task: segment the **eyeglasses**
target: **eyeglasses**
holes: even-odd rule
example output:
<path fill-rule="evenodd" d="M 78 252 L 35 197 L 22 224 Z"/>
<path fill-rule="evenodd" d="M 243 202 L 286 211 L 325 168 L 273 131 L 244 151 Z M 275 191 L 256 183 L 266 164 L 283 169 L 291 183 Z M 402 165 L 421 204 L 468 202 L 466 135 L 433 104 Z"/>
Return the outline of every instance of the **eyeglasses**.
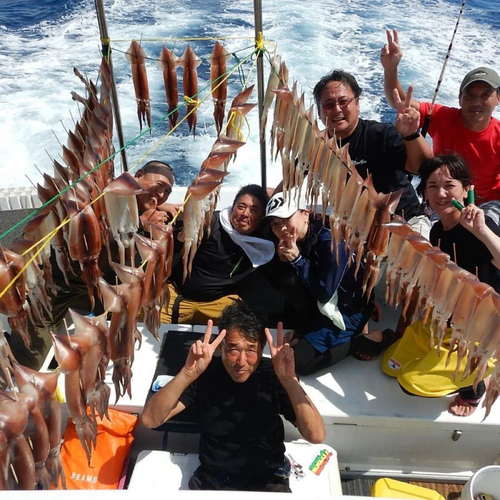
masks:
<path fill-rule="evenodd" d="M 321 106 L 325 109 L 333 109 L 338 106 L 342 109 L 343 109 L 347 108 L 352 101 L 356 99 L 356 96 L 354 96 L 350 98 L 341 98 L 340 100 L 336 101 L 328 101 L 323 105 Z"/>

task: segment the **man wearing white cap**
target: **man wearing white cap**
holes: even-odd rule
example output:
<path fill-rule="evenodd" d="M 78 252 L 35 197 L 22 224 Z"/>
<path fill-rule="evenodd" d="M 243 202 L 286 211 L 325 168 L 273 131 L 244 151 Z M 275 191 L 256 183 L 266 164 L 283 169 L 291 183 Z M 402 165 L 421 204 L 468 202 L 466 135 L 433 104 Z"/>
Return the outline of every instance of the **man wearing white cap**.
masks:
<path fill-rule="evenodd" d="M 492 117 L 495 107 L 500 104 L 500 77 L 492 68 L 478 67 L 467 73 L 460 86 L 459 93 L 460 108 L 452 108 L 436 104 L 433 108 L 428 131 L 433 140 L 434 154 L 445 154 L 458 153 L 466 160 L 470 167 L 478 203 L 494 200 L 500 200 L 500 121 Z M 405 99 L 406 94 L 398 78 L 397 69 L 402 56 L 397 30 L 387 30 L 388 43 L 381 50 L 381 61 L 384 68 L 384 87 L 387 100 L 391 106 L 395 107 L 394 88 L 398 91 L 400 99 Z M 418 110 L 421 116 L 420 126 L 423 126 L 431 107 L 430 103 L 422 102 L 412 99 L 411 106 Z"/>
<path fill-rule="evenodd" d="M 343 243 L 339 248 L 339 260 L 337 264 L 332 245 L 331 232 L 309 212 L 303 195 L 299 195 L 298 190 L 294 188 L 284 200 L 283 193 L 276 193 L 267 203 L 265 219 L 276 238 L 276 253 L 279 261 L 274 261 L 276 275 L 280 276 L 279 287 L 303 324 L 296 327 L 295 332 L 298 339 L 292 342 L 295 352 L 295 364 L 297 373 L 307 375 L 330 366 L 349 355 L 351 339 L 360 333 L 368 320 L 373 306 L 362 296 L 360 283 L 354 279 L 354 264 L 348 269 L 349 254 Z M 364 274 L 360 271 L 359 280 Z"/>

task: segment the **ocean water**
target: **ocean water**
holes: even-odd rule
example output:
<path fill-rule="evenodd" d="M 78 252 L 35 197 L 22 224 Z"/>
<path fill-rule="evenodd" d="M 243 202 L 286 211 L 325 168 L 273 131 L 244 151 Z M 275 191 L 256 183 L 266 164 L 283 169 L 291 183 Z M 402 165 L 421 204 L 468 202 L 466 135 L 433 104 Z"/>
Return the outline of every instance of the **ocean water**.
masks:
<path fill-rule="evenodd" d="M 40 181 L 40 172 L 52 172 L 51 158 L 58 158 L 68 130 L 73 128 L 73 118 L 78 118 L 79 110 L 71 98 L 71 91 L 84 92 L 82 84 L 73 74 L 73 66 L 95 80 L 100 62 L 100 39 L 93 0 L 0 0 L 0 187 L 24 186 Z M 361 100 L 362 117 L 392 122 L 395 116 L 383 97 L 383 75 L 378 53 L 385 42 L 385 28 L 398 28 L 404 55 L 399 69 L 403 85 L 414 84 L 416 99 L 431 100 L 462 1 L 458 0 L 354 0 L 348 2 L 337 0 L 263 0 L 263 23 L 266 40 L 273 42 L 288 65 L 291 80 L 296 80 L 310 98 L 316 81 L 334 67 L 353 72 L 364 90 Z M 155 62 L 164 43 L 180 57 L 186 46 L 186 41 L 171 39 L 210 37 L 228 37 L 221 43 L 241 60 L 251 53 L 254 33 L 253 0 L 202 0 L 104 0 L 126 142 L 134 140 L 139 132 L 130 66 L 124 55 L 132 38 L 140 40 L 150 60 L 147 65 L 154 123 L 166 115 L 166 106 L 162 75 Z M 496 0 L 469 0 L 460 24 L 438 100 L 445 105 L 457 105 L 458 86 L 465 73 L 474 67 L 484 65 L 499 69 L 498 31 L 500 27 L 500 2 Z M 148 159 L 160 158 L 173 164 L 179 185 L 189 185 L 216 138 L 211 99 L 207 99 L 199 111 L 196 137 L 190 136 L 186 124 L 157 145 L 168 129 L 167 120 L 127 148 L 128 166 L 133 167 L 156 145 Z M 260 181 L 257 111 L 248 116 L 250 128 L 247 143 L 240 151 L 225 182 L 234 185 Z M 213 41 L 188 42 L 204 61 L 199 68 L 200 89 L 209 83 L 209 65 L 206 60 L 213 48 Z M 243 78 L 255 82 L 256 71 L 250 61 L 242 66 L 243 75 L 234 74 L 229 81 L 228 102 L 241 90 Z M 268 160 L 268 185 L 276 184 L 280 177 L 280 165 Z M 235 65 L 238 60 L 234 57 L 228 61 L 228 67 Z M 121 160 L 116 158 L 117 172 L 121 171 Z M 266 62 L 266 82 L 269 66 Z"/>

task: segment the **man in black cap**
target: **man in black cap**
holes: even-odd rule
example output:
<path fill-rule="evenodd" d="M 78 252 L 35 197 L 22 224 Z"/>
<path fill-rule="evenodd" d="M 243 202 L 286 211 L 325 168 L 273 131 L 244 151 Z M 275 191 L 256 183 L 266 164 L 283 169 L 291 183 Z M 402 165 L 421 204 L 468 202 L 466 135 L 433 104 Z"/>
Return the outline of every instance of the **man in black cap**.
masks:
<path fill-rule="evenodd" d="M 436 104 L 433 109 L 428 131 L 433 140 L 434 154 L 443 154 L 458 153 L 467 161 L 471 170 L 478 203 L 500 199 L 500 121 L 492 117 L 495 107 L 500 104 L 500 77 L 492 68 L 478 67 L 467 73 L 460 86 L 459 93 L 460 108 L 452 108 Z M 399 99 L 404 100 L 406 95 L 398 78 L 397 69 L 403 54 L 400 48 L 397 30 L 387 30 L 387 43 L 381 50 L 381 61 L 384 68 L 384 87 L 387 100 L 391 106 L 395 106 L 395 89 L 399 95 Z M 420 126 L 422 126 L 430 110 L 430 103 L 422 102 L 412 99 L 411 105 L 420 112 Z"/>

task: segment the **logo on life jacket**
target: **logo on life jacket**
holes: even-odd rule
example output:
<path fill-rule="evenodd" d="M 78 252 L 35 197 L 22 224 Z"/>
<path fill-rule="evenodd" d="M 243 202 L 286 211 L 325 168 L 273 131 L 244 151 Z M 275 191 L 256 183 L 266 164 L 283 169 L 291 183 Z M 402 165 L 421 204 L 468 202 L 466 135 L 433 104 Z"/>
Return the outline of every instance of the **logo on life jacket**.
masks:
<path fill-rule="evenodd" d="M 401 364 L 396 360 L 394 358 L 390 358 L 389 363 L 388 361 L 389 368 L 391 368 L 393 370 L 398 370 L 401 368 Z"/>

